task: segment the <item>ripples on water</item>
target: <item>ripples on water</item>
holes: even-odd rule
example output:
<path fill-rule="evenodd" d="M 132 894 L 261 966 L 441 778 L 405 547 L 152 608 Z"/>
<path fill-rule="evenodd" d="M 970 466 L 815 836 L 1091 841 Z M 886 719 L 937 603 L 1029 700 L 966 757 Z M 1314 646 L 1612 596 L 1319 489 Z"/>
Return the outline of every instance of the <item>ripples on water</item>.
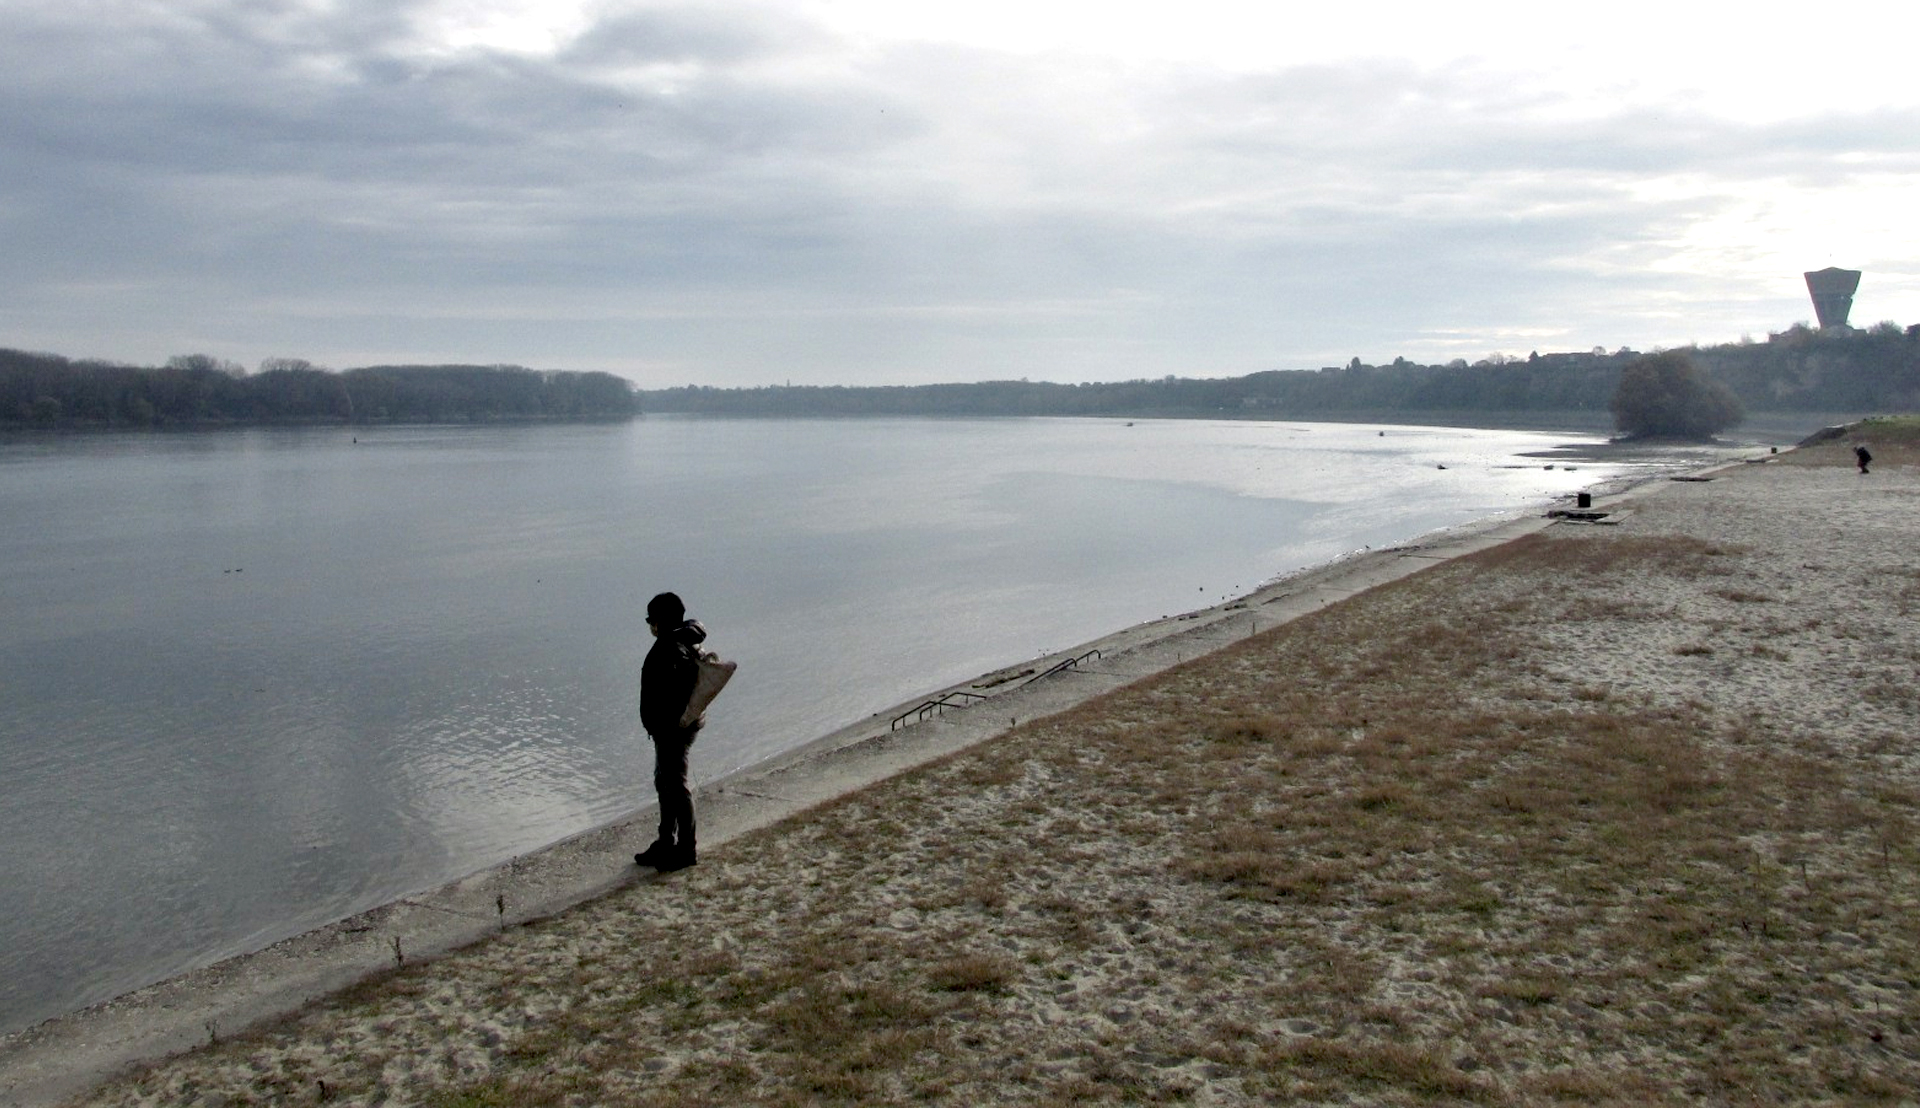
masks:
<path fill-rule="evenodd" d="M 1549 469 L 1518 456 L 1578 436 L 1265 423 L 1071 420 L 649 421 L 617 426 L 315 430 L 0 439 L 0 612 L 1 881 L 9 900 L 0 931 L 0 1030 L 16 1027 L 451 879 L 649 804 L 650 755 L 633 719 L 646 597 L 673 587 L 743 668 L 695 752 L 695 774 L 710 780 L 916 694 L 1129 625 L 1239 596 L 1279 573 L 1487 515 L 1529 508 L 1623 471 L 1607 463 Z"/>

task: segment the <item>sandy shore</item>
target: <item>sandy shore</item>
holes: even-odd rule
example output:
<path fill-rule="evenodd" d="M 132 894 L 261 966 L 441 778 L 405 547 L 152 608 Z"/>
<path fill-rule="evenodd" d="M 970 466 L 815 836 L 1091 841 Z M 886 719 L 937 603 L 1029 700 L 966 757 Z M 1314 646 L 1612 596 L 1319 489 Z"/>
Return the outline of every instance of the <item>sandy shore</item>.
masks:
<path fill-rule="evenodd" d="M 707 798 L 703 865 L 666 879 L 638 878 L 620 860 L 635 835 L 611 828 L 558 851 L 551 875 L 491 874 L 418 909 L 420 922 L 380 916 L 321 940 L 358 951 L 296 987 L 314 995 L 365 974 L 399 936 L 405 965 L 237 1036 L 238 1024 L 287 1006 L 289 965 L 315 966 L 318 949 L 253 960 L 260 998 L 203 1018 L 192 994 L 131 1000 L 125 1026 L 48 1027 L 0 1058 L 7 1096 L 38 1103 L 87 1067 L 58 1060 L 157 1021 L 212 1045 L 109 1081 L 83 1099 L 99 1104 L 376 1103 L 1258 1102 L 1909 1102 L 1920 1082 L 1920 845 L 1920 632 L 1920 471 L 1894 447 L 1862 478 L 1834 445 L 1623 494 L 1600 523 L 1524 524 L 1318 571 L 1179 626 L 1098 643 L 1067 673 L 881 738 L 858 728 Z M 424 964 L 421 955 L 491 935 Z M 424 919 L 456 920 L 435 938 Z"/>

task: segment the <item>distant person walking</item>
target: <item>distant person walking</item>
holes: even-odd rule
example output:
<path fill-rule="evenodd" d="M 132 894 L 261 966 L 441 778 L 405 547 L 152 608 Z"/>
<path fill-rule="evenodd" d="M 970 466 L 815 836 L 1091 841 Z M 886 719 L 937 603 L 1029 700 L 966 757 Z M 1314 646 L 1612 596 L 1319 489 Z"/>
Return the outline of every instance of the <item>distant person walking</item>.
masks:
<path fill-rule="evenodd" d="M 687 618 L 682 600 L 670 591 L 654 596 L 647 606 L 646 621 L 655 640 L 644 659 L 641 677 L 640 719 L 655 748 L 654 782 L 659 804 L 658 840 L 634 857 L 637 864 L 668 872 L 696 865 L 695 823 L 691 792 L 687 783 L 689 750 L 703 722 L 698 719 L 683 727 L 680 722 L 692 696 L 698 674 L 696 647 L 708 637 L 700 623 Z"/>
<path fill-rule="evenodd" d="M 1868 466 L 1873 457 L 1865 445 L 1855 445 L 1854 450 L 1859 471 L 1863 475 L 1869 472 Z"/>

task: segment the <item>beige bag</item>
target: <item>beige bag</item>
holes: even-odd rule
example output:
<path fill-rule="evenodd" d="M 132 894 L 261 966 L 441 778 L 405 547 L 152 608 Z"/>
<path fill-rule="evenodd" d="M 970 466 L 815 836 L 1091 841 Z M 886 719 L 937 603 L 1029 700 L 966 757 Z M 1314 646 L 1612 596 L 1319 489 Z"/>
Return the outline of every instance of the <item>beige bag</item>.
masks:
<path fill-rule="evenodd" d="M 695 654 L 698 670 L 693 690 L 688 703 L 679 720 L 680 728 L 690 727 L 702 719 L 706 708 L 730 680 L 737 668 L 737 663 L 724 660 L 712 651 L 697 648 Z"/>

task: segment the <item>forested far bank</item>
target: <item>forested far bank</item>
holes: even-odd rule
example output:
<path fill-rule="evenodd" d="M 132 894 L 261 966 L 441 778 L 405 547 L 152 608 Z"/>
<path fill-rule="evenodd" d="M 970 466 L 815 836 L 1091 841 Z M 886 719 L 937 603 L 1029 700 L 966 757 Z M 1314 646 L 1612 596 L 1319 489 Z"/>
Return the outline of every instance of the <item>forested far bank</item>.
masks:
<path fill-rule="evenodd" d="M 40 427 L 178 427 L 297 423 L 451 423 L 628 418 L 640 411 L 633 383 L 605 372 L 538 371 L 518 366 L 373 366 L 334 372 L 292 359 L 273 360 L 251 375 L 236 365 L 197 355 L 176 358 L 163 367 L 135 367 L 0 349 L 0 425 Z"/>
<path fill-rule="evenodd" d="M 1345 366 L 1308 370 L 1270 370 L 1233 378 L 1163 378 L 1071 384 L 1021 380 L 898 386 L 789 385 L 741 388 L 694 385 L 647 391 L 606 372 L 538 371 L 515 365 L 375 366 L 332 372 L 295 359 L 271 359 L 257 373 L 202 355 L 178 356 L 162 367 L 144 368 L 0 349 L 0 426 L 77 427 L 213 426 L 258 423 L 490 422 L 520 420 L 626 418 L 644 411 L 743 416 L 1135 416 L 1399 420 L 1407 422 L 1606 423 L 1625 368 L 1644 355 L 1626 347 L 1425 365 L 1399 358 L 1379 366 L 1354 358 Z M 1746 413 L 1920 412 L 1920 328 L 1883 323 L 1864 330 L 1814 330 L 1802 325 L 1753 341 L 1681 348 L 1694 366 L 1728 389 Z"/>
<path fill-rule="evenodd" d="M 640 391 L 639 401 L 649 412 L 799 416 L 866 415 L 1228 416 L 1246 418 L 1344 418 L 1359 412 L 1371 419 L 1405 418 L 1416 423 L 1441 412 L 1458 419 L 1487 414 L 1551 413 L 1560 418 L 1587 412 L 1595 422 L 1605 422 L 1623 370 L 1643 355 L 1625 347 L 1609 353 L 1601 349 L 1425 366 L 1400 358 L 1379 366 L 1353 359 L 1347 366 L 1308 370 L 1277 370 L 1219 379 L 1179 378 L 1064 384 L 1022 380 L 953 384 L 866 387 L 789 385 L 748 388 L 683 387 Z M 1727 386 L 1748 413 L 1920 411 L 1920 329 L 1881 324 L 1864 331 L 1815 331 L 1800 325 L 1758 341 L 1684 348 L 1698 367 Z"/>

